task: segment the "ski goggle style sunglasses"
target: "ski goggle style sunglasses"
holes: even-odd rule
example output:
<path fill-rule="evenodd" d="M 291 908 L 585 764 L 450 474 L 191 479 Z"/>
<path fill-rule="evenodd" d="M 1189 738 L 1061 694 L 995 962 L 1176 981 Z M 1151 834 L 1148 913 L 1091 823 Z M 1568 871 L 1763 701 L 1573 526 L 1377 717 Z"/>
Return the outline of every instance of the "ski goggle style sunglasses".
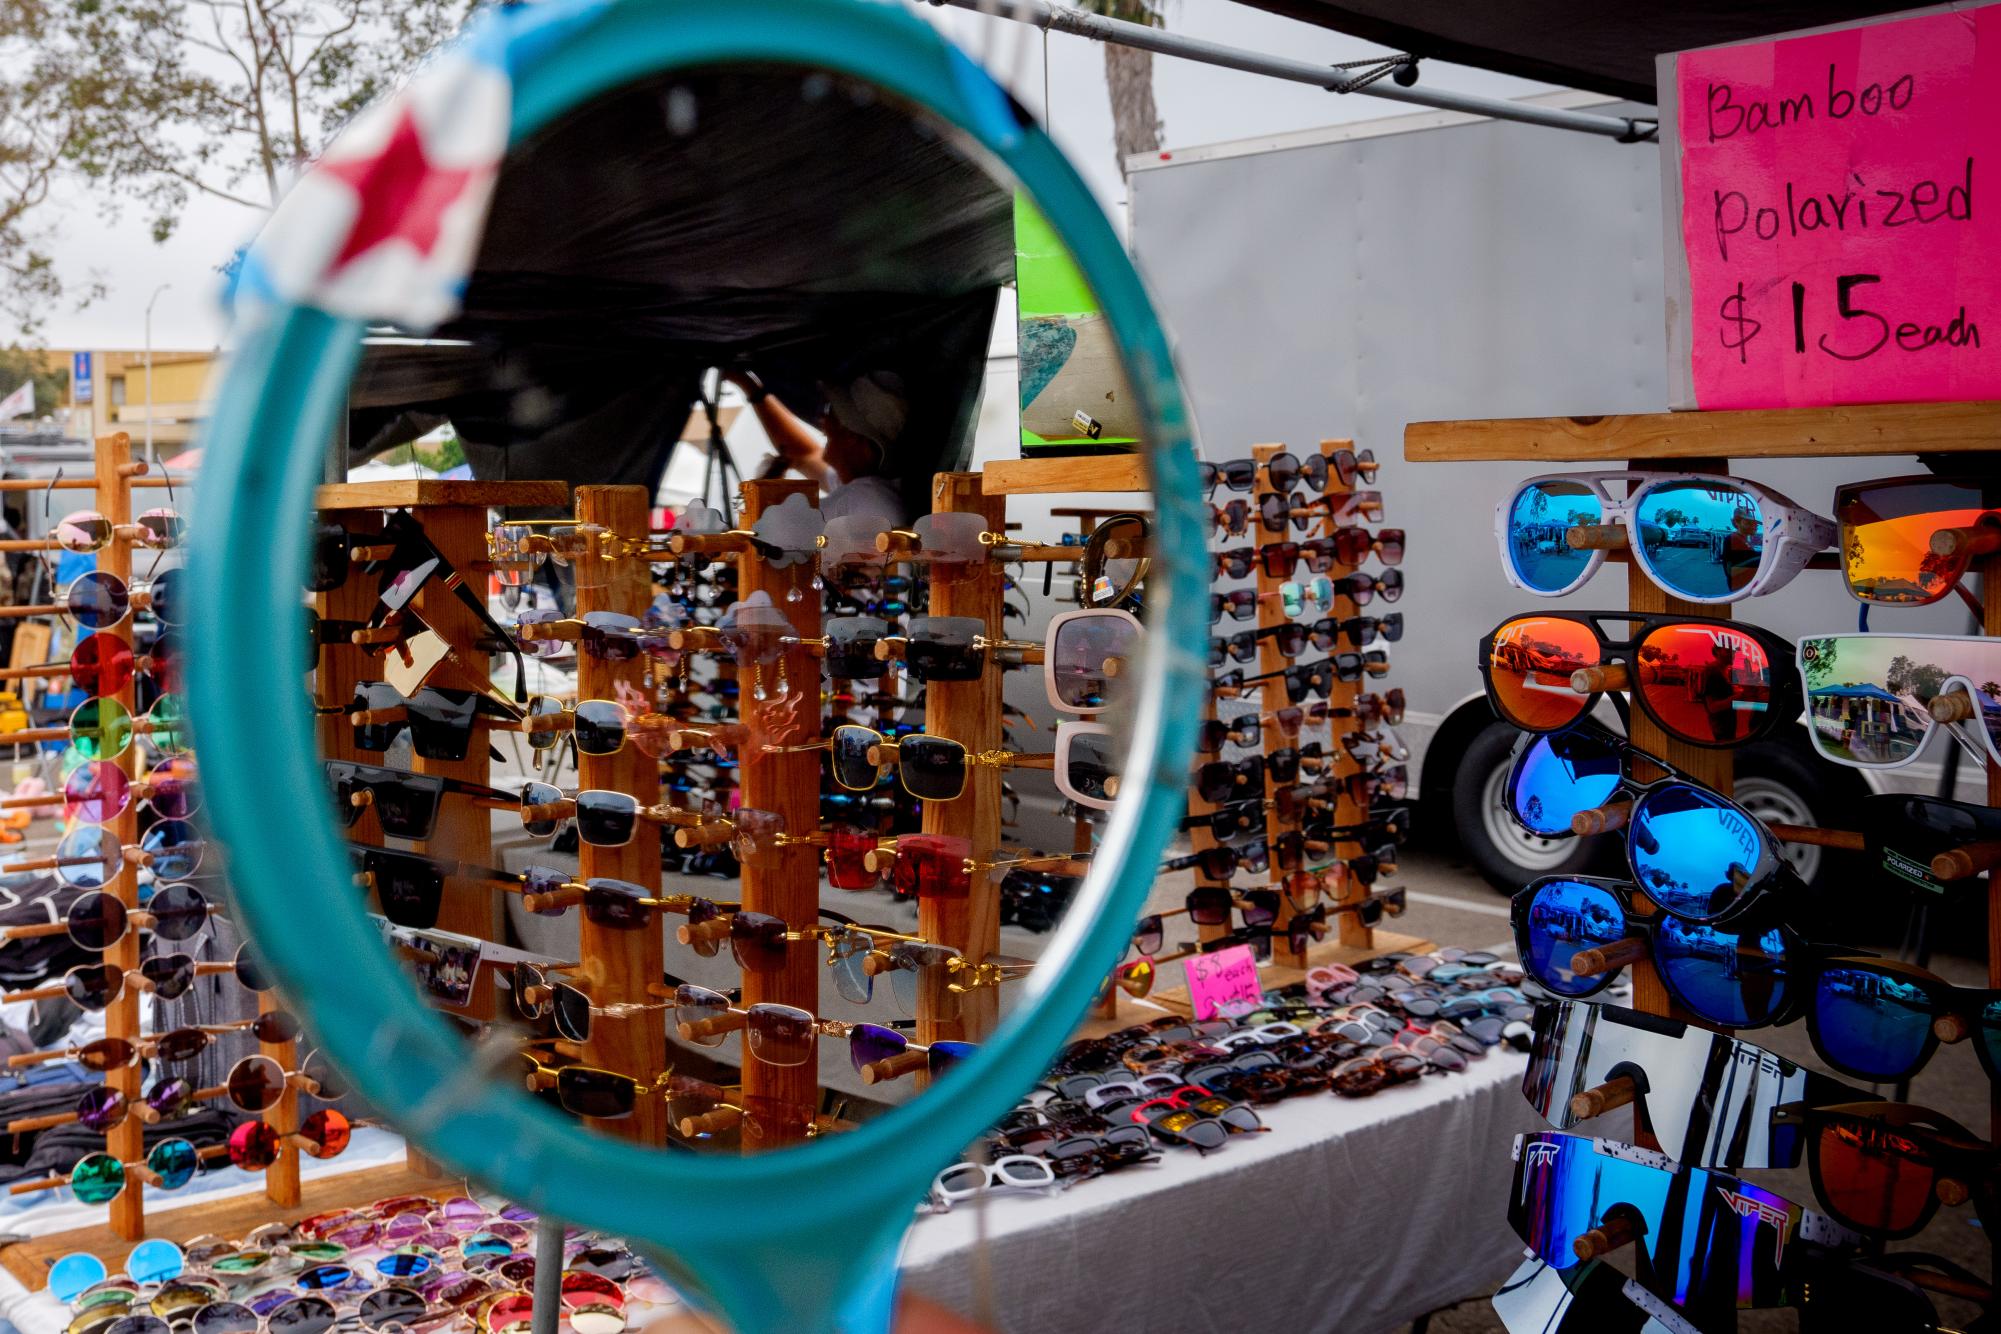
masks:
<path fill-rule="evenodd" d="M 1575 590 L 1597 573 L 1606 559 L 1603 547 L 1580 549 L 1568 541 L 1573 528 L 1621 526 L 1635 562 L 1653 583 L 1679 598 L 1700 603 L 1726 603 L 1780 590 L 1836 539 L 1834 522 L 1798 507 L 1784 496 L 1747 480 L 1711 475 L 1634 471 L 1547 475 L 1525 481 L 1497 505 L 1494 525 L 1504 573 L 1513 586 L 1539 596 L 1558 596 Z M 1615 499 L 1610 487 L 1632 485 L 1624 500 Z"/>
<path fill-rule="evenodd" d="M 2001 677 L 2001 639 L 1934 635 L 1846 634 L 1805 637 L 1798 642 L 1798 662 L 1806 699 L 1809 731 L 1817 753 L 1837 763 L 1864 769 L 1896 769 L 1915 763 L 1925 754 L 1935 732 L 1945 730 L 1974 760 L 2001 762 L 2001 699 L 1986 688 Z"/>
<path fill-rule="evenodd" d="M 1635 755 L 1658 764 L 1597 725 L 1587 724 L 1564 732 L 1523 736 L 1517 743 L 1506 786 L 1510 812 L 1523 828 L 1546 839 L 1572 836 L 1574 816 L 1606 805 L 1623 792 L 1633 797 L 1624 828 L 1628 861 L 1636 880 L 1663 911 L 1691 924 L 1729 920 L 1767 895 L 1795 893 L 1799 883 L 1776 840 L 1758 819 L 1729 799 L 1680 779 L 1663 763 L 1668 776 L 1644 785 L 1628 777 L 1628 758 Z"/>
<path fill-rule="evenodd" d="M 1995 1199 L 2001 1161 L 1993 1147 L 1940 1113 L 1906 1103 L 1859 1101 L 1844 1104 L 1782 1107 L 1776 1117 L 1789 1134 L 1805 1139 L 1816 1196 L 1841 1224 L 1889 1240 L 1908 1239 L 1924 1229 L 1942 1202 Z"/>
<path fill-rule="evenodd" d="M 1797 1126 L 1774 1119 L 1780 1107 L 1804 1108 L 1851 1102 L 1868 1096 L 1858 1089 L 1743 1041 L 1682 1022 L 1606 1004 L 1547 1001 L 1537 1005 L 1529 1059 L 1521 1087 L 1529 1103 L 1555 1128 L 1568 1131 L 1599 1113 L 1595 1101 L 1581 1108 L 1572 1101 L 1623 1078 L 1632 1082 L 1632 1100 L 1667 1155 L 1685 1165 L 1730 1170 L 1796 1167 L 1806 1142 Z"/>
<path fill-rule="evenodd" d="M 1629 1236 L 1638 1253 L 1638 1282 L 1709 1327 L 1734 1310 L 1787 1305 L 1812 1242 L 1833 1246 L 1860 1244 L 1862 1238 L 1832 1221 L 1738 1178 L 1705 1169 L 1679 1167 L 1663 1154 L 1616 1142 L 1552 1133 L 1517 1136 L 1508 1211 L 1510 1225 L 1535 1254 L 1556 1268 L 1568 1269 L 1611 1249 L 1610 1243 Z"/>
<path fill-rule="evenodd" d="M 1675 1003 L 1706 1022 L 1729 1028 L 1763 1028 L 1791 1016 L 1802 990 L 1798 973 L 1808 968 L 1807 947 L 1785 926 L 1770 925 L 1738 931 L 1687 923 L 1667 914 L 1635 914 L 1630 884 L 1583 877 L 1551 876 L 1533 882 L 1515 895 L 1510 906 L 1513 932 L 1523 967 L 1540 986 L 1561 998 L 1580 999 L 1602 992 L 1618 976 L 1617 966 L 1590 973 L 1577 971 L 1579 953 L 1605 950 L 1633 937 L 1644 940 L 1655 970 Z"/>
<path fill-rule="evenodd" d="M 1610 612 L 1536 614 L 1511 617 L 1480 642 L 1479 663 L 1489 701 L 1504 721 L 1527 732 L 1561 730 L 1589 714 L 1608 690 L 1628 691 L 1642 712 L 1672 737 L 1703 748 L 1740 745 L 1790 725 L 1802 706 L 1794 674 L 1787 665 L 1793 646 L 1764 630 L 1723 620 Z M 1602 627 L 1608 621 L 1631 622 L 1636 633 L 1626 641 L 1609 638 Z M 1583 692 L 1572 684 L 1578 673 L 1588 673 Z"/>
<path fill-rule="evenodd" d="M 1864 603 L 1923 605 L 1938 601 L 1954 588 L 1970 569 L 1976 550 L 1971 538 L 2001 524 L 2001 482 L 1977 478 L 1918 475 L 1842 485 L 1835 489 L 1833 509 L 1838 525 L 1845 581 L 1851 595 Z M 1940 543 L 1950 554 L 1934 548 L 1934 539 L 1950 532 L 1954 539 Z"/>

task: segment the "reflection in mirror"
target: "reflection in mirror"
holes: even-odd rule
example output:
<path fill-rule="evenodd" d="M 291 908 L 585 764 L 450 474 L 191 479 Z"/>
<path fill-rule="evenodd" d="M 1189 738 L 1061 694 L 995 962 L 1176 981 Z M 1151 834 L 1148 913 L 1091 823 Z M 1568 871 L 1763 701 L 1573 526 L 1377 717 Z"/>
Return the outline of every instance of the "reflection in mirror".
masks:
<path fill-rule="evenodd" d="M 505 160 L 462 312 L 432 337 L 372 339 L 351 388 L 349 482 L 381 478 L 388 450 L 467 466 L 471 489 L 408 488 L 407 520 L 384 512 L 380 491 L 335 493 L 322 519 L 354 556 L 346 579 L 315 579 L 318 736 L 362 886 L 431 1005 L 460 1019 L 491 1077 L 521 1085 L 593 1132 L 714 1151 L 764 1150 L 857 1125 L 943 1082 L 1014 1010 L 1081 887 L 1099 824 L 1120 799 L 1129 687 L 1145 621 L 1151 498 L 1128 491 L 1086 512 L 1000 491 L 982 465 L 1031 453 L 1130 450 L 1138 424 L 1102 315 L 1047 225 L 949 128 L 850 78 L 811 70 L 740 66 L 627 86 L 521 142 Z M 517 646 L 526 680 L 508 691 Z"/>

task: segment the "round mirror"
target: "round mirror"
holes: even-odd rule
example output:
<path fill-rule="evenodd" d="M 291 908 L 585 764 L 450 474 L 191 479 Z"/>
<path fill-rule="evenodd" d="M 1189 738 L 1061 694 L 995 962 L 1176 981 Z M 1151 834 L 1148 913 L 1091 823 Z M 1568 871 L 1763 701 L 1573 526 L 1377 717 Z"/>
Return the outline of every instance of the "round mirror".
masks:
<path fill-rule="evenodd" d="M 1112 232 L 1055 148 L 986 78 L 908 13 L 832 0 L 558 3 L 486 13 L 478 36 L 367 117 L 300 183 L 243 264 L 246 325 L 210 438 L 193 543 L 190 697 L 208 813 L 257 950 L 340 1076 L 431 1154 L 532 1207 L 648 1245 L 744 1328 L 884 1325 L 896 1243 L 920 1197 L 965 1198 L 957 1157 L 1040 1076 L 1119 958 L 1182 804 L 1195 721 L 1164 702 L 1202 688 L 1199 662 L 1208 575 L 1197 492 L 1189 434 L 1161 335 Z M 306 508 L 330 438 L 346 440 L 348 475 L 444 421 L 466 458 L 492 544 L 465 550 L 416 486 L 403 506 L 342 508 L 348 577 L 333 588 L 325 523 Z M 1148 482 L 1117 481 L 1092 514 L 1064 513 L 1045 487 L 1014 494 L 998 464 L 1109 450 L 1141 453 Z M 350 846 L 394 848 L 394 914 L 373 924 L 357 908 Z M 251 633 L 297 617 L 308 584 L 320 626 L 372 627 L 316 646 L 310 710 L 297 632 Z M 398 152 L 432 184 L 427 222 L 377 206 Z M 984 1167 L 979 1187 L 1049 1187 Z M 642 481 L 650 495 L 586 489 Z"/>

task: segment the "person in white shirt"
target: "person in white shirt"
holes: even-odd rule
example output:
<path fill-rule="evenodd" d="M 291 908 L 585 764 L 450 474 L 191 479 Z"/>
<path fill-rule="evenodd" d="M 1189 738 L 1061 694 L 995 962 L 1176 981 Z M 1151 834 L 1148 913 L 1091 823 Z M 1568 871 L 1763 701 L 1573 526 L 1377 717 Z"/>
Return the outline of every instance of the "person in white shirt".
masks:
<path fill-rule="evenodd" d="M 733 370 L 725 378 L 742 389 L 781 459 L 793 470 L 818 483 L 824 493 L 820 508 L 828 519 L 868 513 L 891 528 L 907 528 L 910 517 L 895 477 L 885 475 L 889 454 L 908 421 L 908 403 L 901 377 L 889 371 L 868 372 L 841 383 L 822 386 L 829 404 L 815 429 L 772 394 L 753 372 Z"/>

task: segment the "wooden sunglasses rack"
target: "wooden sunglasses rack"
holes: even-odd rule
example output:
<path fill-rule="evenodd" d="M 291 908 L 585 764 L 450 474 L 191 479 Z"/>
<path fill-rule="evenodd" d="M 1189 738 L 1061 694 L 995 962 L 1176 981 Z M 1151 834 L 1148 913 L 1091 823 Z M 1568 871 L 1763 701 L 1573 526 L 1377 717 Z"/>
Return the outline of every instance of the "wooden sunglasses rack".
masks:
<path fill-rule="evenodd" d="M 1551 465 L 1627 466 L 1728 475 L 1732 460 L 1775 458 L 1837 458 L 1994 452 L 2001 435 L 2001 405 L 1990 403 L 1893 404 L 1753 411 L 1680 412 L 1601 417 L 1496 419 L 1411 423 L 1405 430 L 1405 458 L 1412 462 L 1525 462 L 1547 471 Z M 1630 733 L 1634 746 L 1666 761 L 1692 779 L 1726 795 L 1732 791 L 1733 751 L 1693 746 L 1666 735 L 1641 709 L 1631 712 Z M 1619 550 L 1608 549 L 1608 558 L 1628 563 L 1629 610 L 1730 619 L 1734 604 L 1695 604 L 1671 597 Z M 1632 961 L 1633 1009 L 1700 1023 L 1674 1008 L 1650 963 Z M 1980 554 L 1973 567 L 1982 589 L 1984 634 L 2001 634 L 2001 553 Z M 2001 879 L 1989 879 L 1988 986 L 2001 988 Z M 1851 850 L 1861 846 L 1858 834 L 1779 827 L 1773 831 L 1785 839 Z M 1630 1090 L 1594 1089 L 1581 1096 L 1605 1111 L 1631 1100 Z M 1989 850 L 1975 848 L 1944 854 L 1957 866 L 1995 865 Z M 1986 803 L 2001 806 L 2001 769 L 1989 762 Z M 1636 1121 L 1635 1141 L 1651 1147 L 1652 1139 Z M 1996 1099 L 1993 1131 L 2001 1136 L 2001 1099 Z M 1649 765 L 1638 764 L 1635 778 L 1656 778 Z M 1634 894 L 1637 911 L 1654 911 L 1643 895 Z M 1583 542 L 1606 540 L 1591 534 Z"/>

